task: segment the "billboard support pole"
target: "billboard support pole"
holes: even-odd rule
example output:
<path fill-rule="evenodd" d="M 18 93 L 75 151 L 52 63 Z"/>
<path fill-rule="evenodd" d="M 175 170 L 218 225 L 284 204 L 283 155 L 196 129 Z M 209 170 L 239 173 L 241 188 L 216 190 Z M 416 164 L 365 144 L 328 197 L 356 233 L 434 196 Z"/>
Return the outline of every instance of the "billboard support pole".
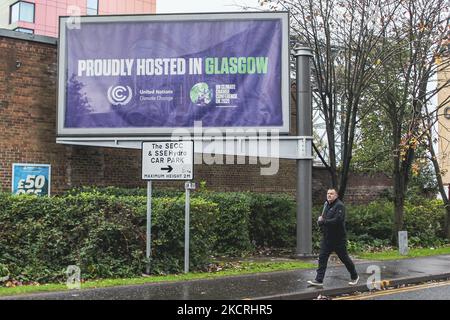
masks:
<path fill-rule="evenodd" d="M 195 190 L 196 186 L 196 184 L 192 182 L 188 181 L 189 182 L 185 182 L 185 247 L 184 268 L 184 273 L 188 273 L 189 271 L 189 264 L 190 236 L 190 190 Z"/>
<path fill-rule="evenodd" d="M 306 257 L 312 255 L 312 163 L 312 159 L 300 159 L 296 161 L 297 173 L 297 188 L 296 192 L 297 212 L 297 242 L 296 253 L 297 257 Z M 308 47 L 304 47 L 297 44 L 294 48 L 294 55 L 296 59 L 296 102 L 297 112 L 296 116 L 297 124 L 297 134 L 300 136 L 312 136 L 312 111 L 310 71 L 310 59 L 312 56 L 312 50 Z"/>
<path fill-rule="evenodd" d="M 151 206 L 152 194 L 152 181 L 150 180 L 148 181 L 147 182 L 147 217 L 146 248 L 146 255 L 147 261 L 146 274 L 150 274 L 151 249 L 151 216 L 152 210 Z"/>

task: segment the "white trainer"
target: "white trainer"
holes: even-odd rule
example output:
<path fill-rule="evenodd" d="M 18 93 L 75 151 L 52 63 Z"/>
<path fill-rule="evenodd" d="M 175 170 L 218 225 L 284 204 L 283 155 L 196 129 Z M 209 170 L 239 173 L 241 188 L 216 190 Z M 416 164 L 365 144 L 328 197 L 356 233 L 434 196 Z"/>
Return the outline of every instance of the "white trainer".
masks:
<path fill-rule="evenodd" d="M 354 280 L 351 280 L 349 283 L 349 285 L 356 285 L 357 284 L 359 280 L 359 276 L 356 276 L 358 277 Z"/>
<path fill-rule="evenodd" d="M 323 287 L 323 283 L 321 282 L 319 282 L 315 280 L 311 280 L 307 281 L 308 284 L 312 286 L 321 287 Z"/>

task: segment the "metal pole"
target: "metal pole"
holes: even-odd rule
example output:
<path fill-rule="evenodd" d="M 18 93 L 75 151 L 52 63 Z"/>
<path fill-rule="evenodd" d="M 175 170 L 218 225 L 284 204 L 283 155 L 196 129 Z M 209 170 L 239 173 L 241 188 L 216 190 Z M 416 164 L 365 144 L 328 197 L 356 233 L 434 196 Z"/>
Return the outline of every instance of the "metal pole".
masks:
<path fill-rule="evenodd" d="M 146 274 L 150 274 L 150 269 L 151 249 L 151 214 L 152 186 L 152 182 L 148 180 L 147 185 L 147 229 L 146 236 L 147 234 L 146 243 L 146 255 L 147 261 Z"/>
<path fill-rule="evenodd" d="M 189 232 L 190 218 L 190 189 L 188 183 L 186 183 L 185 186 L 185 193 L 186 191 L 185 198 L 185 247 L 184 268 L 184 273 L 188 273 L 189 271 L 189 240 L 190 236 Z"/>
<path fill-rule="evenodd" d="M 297 245 L 296 252 L 297 256 L 308 256 L 312 254 L 312 163 L 312 159 L 301 159 L 296 161 L 297 171 L 297 192 L 296 196 L 297 206 Z M 312 49 L 296 45 L 294 49 L 294 54 L 296 58 L 296 83 L 297 113 L 296 117 L 297 123 L 297 134 L 300 136 L 312 136 L 312 117 L 311 94 L 310 65 L 310 59 L 312 56 Z"/>

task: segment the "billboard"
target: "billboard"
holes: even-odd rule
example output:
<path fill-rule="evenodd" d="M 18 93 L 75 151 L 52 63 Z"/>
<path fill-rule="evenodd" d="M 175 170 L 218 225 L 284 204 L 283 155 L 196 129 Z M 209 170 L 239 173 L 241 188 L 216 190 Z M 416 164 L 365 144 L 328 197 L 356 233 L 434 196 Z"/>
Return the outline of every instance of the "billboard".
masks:
<path fill-rule="evenodd" d="M 41 196 L 50 196 L 50 189 L 51 167 L 50 165 L 38 164 L 13 164 L 12 185 L 12 193 L 17 195 L 18 194 L 35 194 Z"/>
<path fill-rule="evenodd" d="M 180 128 L 193 132 L 194 123 L 200 123 L 204 131 L 209 128 L 230 129 L 279 129 L 281 133 L 289 133 L 289 87 L 288 12 L 262 13 L 145 15 L 131 16 L 82 16 L 78 24 L 70 17 L 60 17 L 58 108 L 58 136 L 128 136 L 167 135 Z"/>

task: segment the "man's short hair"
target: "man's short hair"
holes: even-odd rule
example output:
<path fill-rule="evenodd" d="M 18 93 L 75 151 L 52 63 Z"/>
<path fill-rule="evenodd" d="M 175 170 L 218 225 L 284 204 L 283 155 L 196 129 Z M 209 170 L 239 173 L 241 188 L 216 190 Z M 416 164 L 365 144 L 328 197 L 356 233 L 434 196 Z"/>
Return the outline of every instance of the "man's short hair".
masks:
<path fill-rule="evenodd" d="M 334 188 L 330 188 L 326 190 L 328 191 L 327 192 L 331 190 L 332 190 L 338 195 L 339 194 L 337 190 Z"/>

